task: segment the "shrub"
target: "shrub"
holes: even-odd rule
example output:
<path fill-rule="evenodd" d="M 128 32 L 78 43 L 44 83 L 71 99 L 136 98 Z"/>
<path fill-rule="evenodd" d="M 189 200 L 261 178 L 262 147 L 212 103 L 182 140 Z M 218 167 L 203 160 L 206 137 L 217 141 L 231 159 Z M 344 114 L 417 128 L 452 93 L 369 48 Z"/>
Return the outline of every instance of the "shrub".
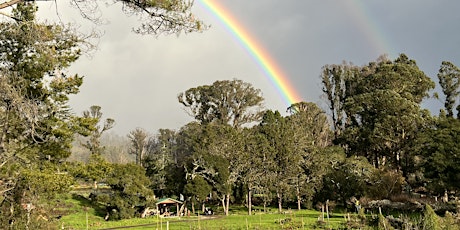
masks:
<path fill-rule="evenodd" d="M 439 230 L 441 229 L 438 216 L 436 214 L 430 205 L 427 204 L 426 203 L 425 208 L 423 215 L 422 225 L 422 229 L 427 230 Z"/>
<path fill-rule="evenodd" d="M 373 174 L 371 178 L 371 182 L 367 192 L 369 196 L 378 199 L 390 199 L 393 195 L 393 197 L 402 193 L 402 189 L 405 182 L 405 180 L 401 172 L 390 170 L 376 170 Z"/>

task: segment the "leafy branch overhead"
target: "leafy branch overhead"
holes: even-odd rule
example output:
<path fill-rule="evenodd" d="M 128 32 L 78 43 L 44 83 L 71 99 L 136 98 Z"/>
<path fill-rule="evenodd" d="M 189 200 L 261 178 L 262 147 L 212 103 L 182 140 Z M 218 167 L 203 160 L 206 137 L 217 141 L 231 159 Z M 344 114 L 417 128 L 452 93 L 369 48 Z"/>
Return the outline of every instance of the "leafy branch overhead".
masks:
<path fill-rule="evenodd" d="M 190 12 L 193 5 L 193 1 L 185 0 L 70 0 L 71 5 L 78 9 L 82 17 L 96 23 L 101 23 L 102 19 L 101 4 L 108 5 L 122 4 L 122 9 L 126 15 L 139 17 L 141 25 L 133 29 L 133 31 L 139 34 L 150 34 L 154 35 L 167 34 L 175 34 L 195 32 L 199 32 L 205 30 L 208 26 L 198 19 Z M 0 10 L 24 2 L 36 2 L 32 0 L 11 0 L 0 4 Z M 47 2 L 52 0 L 43 0 Z"/>

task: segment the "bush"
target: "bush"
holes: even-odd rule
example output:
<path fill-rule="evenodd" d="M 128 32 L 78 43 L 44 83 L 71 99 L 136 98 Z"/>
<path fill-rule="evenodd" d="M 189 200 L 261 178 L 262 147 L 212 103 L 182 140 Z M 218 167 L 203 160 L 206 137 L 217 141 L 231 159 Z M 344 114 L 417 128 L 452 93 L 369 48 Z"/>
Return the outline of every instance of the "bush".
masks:
<path fill-rule="evenodd" d="M 436 214 L 430 205 L 427 204 L 426 203 L 425 208 L 423 215 L 422 225 L 422 229 L 427 230 L 439 230 L 441 229 L 438 216 Z"/>
<path fill-rule="evenodd" d="M 368 196 L 377 199 L 389 199 L 398 195 L 402 193 L 402 189 L 405 182 L 405 180 L 401 172 L 390 170 L 376 170 L 373 174 L 371 178 L 371 183 L 367 190 Z"/>

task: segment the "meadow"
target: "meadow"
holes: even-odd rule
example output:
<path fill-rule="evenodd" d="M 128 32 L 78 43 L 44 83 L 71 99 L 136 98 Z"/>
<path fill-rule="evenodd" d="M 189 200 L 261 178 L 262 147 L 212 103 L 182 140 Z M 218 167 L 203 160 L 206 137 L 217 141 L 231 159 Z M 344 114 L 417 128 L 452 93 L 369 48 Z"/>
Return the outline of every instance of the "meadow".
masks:
<path fill-rule="evenodd" d="M 88 200 L 78 196 L 73 196 L 67 199 L 65 203 L 66 214 L 59 219 L 59 224 L 62 229 L 159 229 L 163 230 L 170 229 L 201 229 L 205 230 L 210 229 L 304 229 L 324 228 L 339 229 L 346 221 L 343 214 L 331 214 L 328 219 L 326 214 L 324 214 L 324 222 L 317 220 L 323 216 L 321 212 L 313 210 L 285 210 L 281 214 L 276 212 L 276 209 L 272 209 L 268 212 L 263 212 L 256 208 L 253 215 L 248 215 L 245 207 L 235 206 L 231 208 L 229 216 L 219 215 L 204 216 L 200 215 L 187 217 L 167 217 L 167 218 L 155 216 L 144 218 L 136 218 L 117 221 L 104 221 L 104 210 L 91 204 Z M 352 218 L 357 218 L 356 214 L 351 214 Z"/>

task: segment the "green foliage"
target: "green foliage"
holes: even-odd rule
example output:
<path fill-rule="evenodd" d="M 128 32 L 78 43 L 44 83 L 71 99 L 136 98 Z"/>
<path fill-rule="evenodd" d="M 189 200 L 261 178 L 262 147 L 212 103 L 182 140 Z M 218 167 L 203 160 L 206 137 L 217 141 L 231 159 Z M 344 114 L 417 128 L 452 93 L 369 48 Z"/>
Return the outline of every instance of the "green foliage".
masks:
<path fill-rule="evenodd" d="M 365 195 L 366 190 L 366 186 L 374 172 L 375 168 L 363 157 L 351 157 L 344 159 L 339 156 L 335 160 L 338 162 L 334 162 L 328 174 L 324 175 L 324 185 L 321 191 L 317 195 L 317 199 L 323 202 L 329 199 L 337 201 L 346 207 L 347 200 L 352 197 L 360 197 Z"/>
<path fill-rule="evenodd" d="M 458 183 L 456 183 L 460 178 L 460 157 L 456 153 L 460 151 L 460 120 L 448 117 L 444 118 L 439 118 L 434 128 L 425 130 L 417 142 L 421 144 L 419 149 L 424 160 L 421 164 L 430 189 L 439 193 L 444 193 L 445 190 L 456 190 L 460 188 Z"/>
<path fill-rule="evenodd" d="M 0 92 L 1 96 L 0 105 L 0 124 L 2 128 L 0 134 L 0 186 L 1 196 L 0 207 L 5 214 L 2 219 L 1 228 L 8 226 L 15 229 L 36 228 L 48 228 L 48 224 L 43 224 L 46 220 L 50 207 L 45 204 L 54 200 L 57 194 L 67 191 L 74 180 L 61 169 L 58 163 L 70 155 L 71 144 L 76 133 L 85 133 L 87 127 L 84 120 L 72 114 L 68 106 L 69 96 L 78 92 L 83 80 L 82 76 L 74 75 L 68 75 L 66 70 L 81 54 L 80 47 L 84 41 L 69 28 L 61 25 L 37 23 L 34 18 L 38 7 L 32 2 L 21 2 L 13 10 L 14 21 L 4 21 L 0 23 Z M 30 204 L 35 208 L 28 221 L 22 205 L 26 203 Z"/>
<path fill-rule="evenodd" d="M 71 191 L 70 190 L 70 186 L 74 184 L 74 180 L 71 176 L 64 172 L 60 173 L 55 171 L 51 169 L 24 169 L 21 173 L 17 183 L 24 188 L 27 195 L 30 196 L 42 196 L 45 198 L 50 199 L 55 198 L 56 195 Z"/>
<path fill-rule="evenodd" d="M 426 204 L 425 207 L 423 215 L 422 225 L 422 229 L 427 230 L 440 230 L 441 228 L 440 220 L 430 205 Z"/>
<path fill-rule="evenodd" d="M 419 69 L 414 60 L 410 60 L 406 55 L 402 54 L 392 62 L 385 57 L 361 67 L 347 65 L 341 66 L 325 66 L 323 77 L 324 90 L 328 98 L 336 132 L 336 142 L 346 147 L 347 154 L 363 156 L 376 167 L 388 166 L 395 169 L 401 169 L 406 173 L 413 157 L 408 149 L 411 140 L 425 124 L 430 116 L 426 110 L 421 109 L 420 104 L 424 98 L 428 96 L 428 91 L 434 88 L 434 82 Z"/>
<path fill-rule="evenodd" d="M 405 183 L 405 180 L 401 172 L 391 170 L 387 170 L 377 169 L 371 176 L 368 187 L 366 190 L 366 195 L 370 197 L 378 200 L 385 199 L 389 199 L 393 196 L 398 195 L 402 193 L 402 189 Z"/>
<path fill-rule="evenodd" d="M 89 135 L 89 140 L 82 145 L 89 150 L 91 154 L 97 154 L 99 155 L 103 153 L 104 148 L 105 147 L 101 146 L 100 140 L 103 133 L 112 128 L 115 124 L 115 120 L 111 118 L 107 118 L 106 120 L 102 122 L 102 117 L 103 113 L 101 111 L 101 107 L 96 105 L 92 105 L 89 110 L 83 112 L 83 117 L 88 121 L 92 123 Z"/>
<path fill-rule="evenodd" d="M 178 101 L 186 107 L 190 115 L 203 124 L 207 124 L 212 122 L 216 122 L 219 124 L 228 124 L 234 127 L 240 127 L 246 124 L 250 124 L 261 119 L 263 98 L 259 89 L 255 89 L 251 84 L 236 79 L 231 81 L 217 81 L 210 85 L 205 85 L 189 89 L 184 92 L 179 94 Z"/>
<path fill-rule="evenodd" d="M 379 213 L 378 218 L 378 230 L 390 230 L 394 229 L 391 225 L 387 218 L 384 217 L 382 213 Z"/>
<path fill-rule="evenodd" d="M 460 83 L 460 69 L 450 62 L 443 61 L 439 70 L 438 77 L 440 85 L 445 96 L 444 108 L 445 108 L 448 117 L 453 117 L 453 109 L 456 103 L 457 98 L 460 93 L 459 91 Z"/>
<path fill-rule="evenodd" d="M 193 179 L 189 180 L 187 184 L 185 185 L 184 190 L 185 195 L 192 197 L 193 200 L 198 201 L 202 203 L 204 203 L 206 200 L 207 195 L 210 194 L 212 188 L 205 179 L 201 176 L 197 175 Z"/>
<path fill-rule="evenodd" d="M 460 226 L 456 220 L 452 213 L 448 212 L 447 211 L 443 220 L 443 230 L 456 230 L 460 229 Z"/>
<path fill-rule="evenodd" d="M 153 192 L 148 187 L 150 183 L 149 179 L 145 174 L 145 170 L 140 166 L 133 164 L 113 164 L 113 170 L 106 180 L 107 185 L 111 186 L 112 192 L 110 195 L 110 200 L 106 200 L 106 204 L 107 210 L 110 215 L 110 219 L 115 220 L 130 218 L 132 218 L 140 214 L 143 208 L 154 205 L 153 200 Z"/>

